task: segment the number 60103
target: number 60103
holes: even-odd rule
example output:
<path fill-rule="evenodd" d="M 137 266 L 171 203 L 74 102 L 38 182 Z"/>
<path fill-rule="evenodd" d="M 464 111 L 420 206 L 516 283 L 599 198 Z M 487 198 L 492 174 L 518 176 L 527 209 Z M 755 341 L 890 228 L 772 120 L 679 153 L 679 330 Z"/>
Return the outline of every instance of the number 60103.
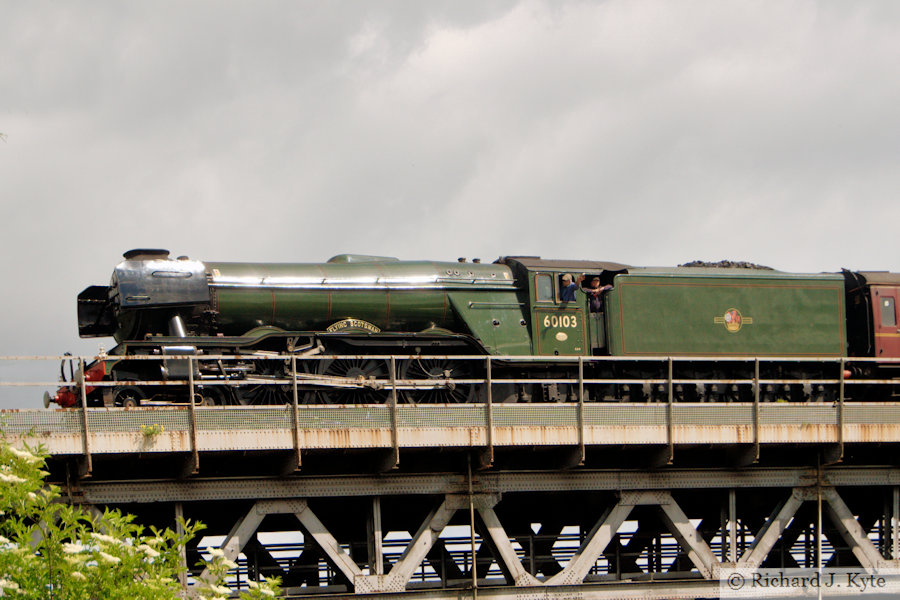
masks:
<path fill-rule="evenodd" d="M 543 321 L 544 327 L 551 327 L 556 328 L 560 327 L 565 328 L 578 328 L 577 315 L 546 315 Z"/>

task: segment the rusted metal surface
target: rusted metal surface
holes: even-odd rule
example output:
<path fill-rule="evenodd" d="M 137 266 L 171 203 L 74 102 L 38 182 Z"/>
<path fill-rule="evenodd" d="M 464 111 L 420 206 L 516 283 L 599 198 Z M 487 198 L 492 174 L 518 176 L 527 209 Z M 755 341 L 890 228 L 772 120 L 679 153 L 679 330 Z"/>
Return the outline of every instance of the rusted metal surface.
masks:
<path fill-rule="evenodd" d="M 530 446 L 587 446 L 691 445 L 784 444 L 883 444 L 900 442 L 900 406 L 816 403 L 769 407 L 784 410 L 764 411 L 758 427 L 752 420 L 754 404 L 677 404 L 675 412 L 656 405 L 629 405 L 626 424 L 613 406 L 603 416 L 592 413 L 579 419 L 578 404 L 506 405 L 494 407 L 488 420 L 485 406 L 429 405 L 400 408 L 399 424 L 394 432 L 391 420 L 375 427 L 373 412 L 386 410 L 383 406 L 354 406 L 328 407 L 328 414 L 308 406 L 299 411 L 296 431 L 291 406 L 242 408 L 220 407 L 177 407 L 152 410 L 88 409 L 82 422 L 89 423 L 87 440 L 81 428 L 52 417 L 80 411 L 5 411 L 3 427 L 8 439 L 18 443 L 41 441 L 52 454 L 83 454 L 88 447 L 93 455 L 124 452 L 137 453 L 245 451 L 306 449 L 435 448 L 525 447 Z M 196 431 L 180 425 L 193 410 L 197 415 Z M 142 426 L 163 423 L 160 432 L 147 435 Z M 839 413 L 841 409 L 851 417 L 841 425 Z M 869 422 L 857 422 L 860 410 Z M 340 423 L 329 416 L 335 413 L 342 415 Z M 29 417 L 42 416 L 40 426 Z M 512 425 L 509 411 L 517 411 Z M 771 421 L 783 416 L 784 422 Z M 413 417 L 416 426 L 408 426 Z"/>

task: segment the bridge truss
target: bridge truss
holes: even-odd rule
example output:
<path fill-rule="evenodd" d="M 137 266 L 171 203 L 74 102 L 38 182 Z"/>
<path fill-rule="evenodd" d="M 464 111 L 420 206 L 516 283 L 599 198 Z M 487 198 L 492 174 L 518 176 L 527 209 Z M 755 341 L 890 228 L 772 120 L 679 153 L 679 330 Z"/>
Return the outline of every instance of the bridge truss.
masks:
<path fill-rule="evenodd" d="M 830 466 L 723 469 L 659 469 L 540 471 L 472 471 L 436 474 L 315 475 L 281 478 L 195 479 L 179 481 L 115 482 L 84 481 L 69 490 L 73 501 L 123 507 L 147 522 L 170 525 L 176 514 L 201 520 L 210 525 L 206 537 L 190 547 L 189 563 L 213 546 L 240 564 L 232 584 L 237 587 L 260 575 L 281 577 L 290 596 L 349 594 L 359 597 L 508 598 L 682 598 L 717 597 L 721 574 L 737 568 L 853 567 L 867 570 L 897 568 L 900 545 L 900 468 Z"/>

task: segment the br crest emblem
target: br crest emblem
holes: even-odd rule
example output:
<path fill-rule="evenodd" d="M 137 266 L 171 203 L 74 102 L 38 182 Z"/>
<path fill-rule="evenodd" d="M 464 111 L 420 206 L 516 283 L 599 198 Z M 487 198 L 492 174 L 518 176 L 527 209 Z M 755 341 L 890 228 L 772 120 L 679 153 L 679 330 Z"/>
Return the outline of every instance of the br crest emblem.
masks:
<path fill-rule="evenodd" d="M 744 325 L 748 325 L 753 323 L 752 317 L 744 317 L 739 310 L 735 308 L 729 308 L 722 316 L 718 316 L 713 319 L 716 324 L 724 324 L 727 331 L 731 333 L 737 333 Z"/>

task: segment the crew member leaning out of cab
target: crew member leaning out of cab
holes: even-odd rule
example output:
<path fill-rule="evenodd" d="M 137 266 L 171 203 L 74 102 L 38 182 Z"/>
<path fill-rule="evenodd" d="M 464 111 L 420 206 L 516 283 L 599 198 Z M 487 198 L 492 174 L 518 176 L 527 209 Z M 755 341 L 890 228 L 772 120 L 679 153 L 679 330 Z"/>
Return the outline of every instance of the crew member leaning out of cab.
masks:
<path fill-rule="evenodd" d="M 588 295 L 590 312 L 603 312 L 603 293 L 612 288 L 611 285 L 600 286 L 600 277 L 593 277 L 588 288 L 584 289 L 585 293 Z"/>
<path fill-rule="evenodd" d="M 563 302 L 574 302 L 576 299 L 576 291 L 579 285 L 584 278 L 584 274 L 579 275 L 577 281 L 573 281 L 573 278 L 571 274 L 566 273 L 561 278 L 560 301 Z"/>

